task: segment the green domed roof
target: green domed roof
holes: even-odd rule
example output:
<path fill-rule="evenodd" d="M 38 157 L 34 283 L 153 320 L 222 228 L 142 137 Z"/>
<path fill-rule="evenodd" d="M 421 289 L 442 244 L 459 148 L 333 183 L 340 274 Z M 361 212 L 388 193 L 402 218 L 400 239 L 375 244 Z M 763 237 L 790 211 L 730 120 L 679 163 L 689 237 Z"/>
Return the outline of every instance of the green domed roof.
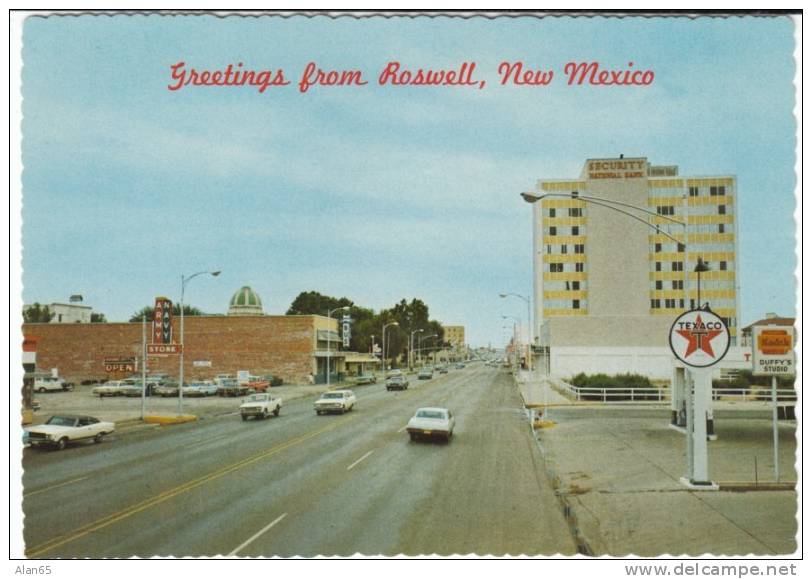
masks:
<path fill-rule="evenodd" d="M 262 315 L 263 313 L 261 300 L 258 294 L 248 286 L 244 286 L 232 295 L 229 305 L 229 315 L 236 315 L 242 314 L 246 315 Z"/>

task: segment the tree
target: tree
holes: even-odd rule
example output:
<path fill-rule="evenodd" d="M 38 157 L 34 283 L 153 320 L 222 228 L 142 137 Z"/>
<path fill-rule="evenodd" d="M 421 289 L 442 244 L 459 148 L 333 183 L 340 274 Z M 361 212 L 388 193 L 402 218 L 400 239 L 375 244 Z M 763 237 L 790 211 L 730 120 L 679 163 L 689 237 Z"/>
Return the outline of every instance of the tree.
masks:
<path fill-rule="evenodd" d="M 49 323 L 55 314 L 51 312 L 47 305 L 42 305 L 36 302 L 32 305 L 28 306 L 23 309 L 23 318 L 25 323 Z"/>
<path fill-rule="evenodd" d="M 90 322 L 93 323 L 106 323 L 107 321 L 106 316 L 102 313 L 91 313 L 91 317 Z"/>
<path fill-rule="evenodd" d="M 302 292 L 296 297 L 287 311 L 285 315 L 319 315 L 326 316 L 329 310 L 347 306 L 354 306 L 353 301 L 345 297 L 339 298 L 335 298 L 331 296 L 327 296 L 315 291 Z"/>
<path fill-rule="evenodd" d="M 147 320 L 152 320 L 154 315 L 154 306 L 147 306 L 136 312 L 130 317 L 129 322 L 141 322 L 144 316 L 145 316 Z M 183 309 L 184 317 L 207 315 L 198 308 L 188 305 L 184 305 Z M 172 312 L 173 316 L 180 316 L 180 306 L 176 302 L 172 307 Z"/>

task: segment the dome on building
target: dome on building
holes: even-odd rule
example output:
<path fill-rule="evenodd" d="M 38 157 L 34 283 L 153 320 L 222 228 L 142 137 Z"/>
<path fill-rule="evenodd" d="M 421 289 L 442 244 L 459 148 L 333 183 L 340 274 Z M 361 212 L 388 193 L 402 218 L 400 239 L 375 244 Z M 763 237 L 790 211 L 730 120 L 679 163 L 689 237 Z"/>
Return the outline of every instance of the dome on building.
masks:
<path fill-rule="evenodd" d="M 258 294 L 248 286 L 242 286 L 232 297 L 229 304 L 228 315 L 263 315 L 262 303 Z"/>

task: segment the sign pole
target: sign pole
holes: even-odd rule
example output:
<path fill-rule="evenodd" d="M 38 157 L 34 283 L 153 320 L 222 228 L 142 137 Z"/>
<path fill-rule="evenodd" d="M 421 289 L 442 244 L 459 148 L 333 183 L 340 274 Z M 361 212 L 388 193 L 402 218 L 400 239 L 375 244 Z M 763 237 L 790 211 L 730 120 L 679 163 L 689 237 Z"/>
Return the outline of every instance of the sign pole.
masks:
<path fill-rule="evenodd" d="M 146 315 L 142 315 L 142 393 L 141 416 L 141 420 L 144 420 L 145 416 L 146 396 L 146 370 L 147 358 L 146 335 Z"/>
<path fill-rule="evenodd" d="M 691 482 L 694 478 L 694 445 L 693 441 L 694 437 L 694 384 L 693 375 L 686 367 L 685 378 L 686 423 L 686 440 L 687 480 Z"/>
<path fill-rule="evenodd" d="M 773 374 L 771 391 L 772 400 L 773 442 L 774 475 L 775 483 L 779 482 L 779 459 L 778 446 L 779 442 L 778 435 L 778 422 L 777 399 L 777 377 Z"/>

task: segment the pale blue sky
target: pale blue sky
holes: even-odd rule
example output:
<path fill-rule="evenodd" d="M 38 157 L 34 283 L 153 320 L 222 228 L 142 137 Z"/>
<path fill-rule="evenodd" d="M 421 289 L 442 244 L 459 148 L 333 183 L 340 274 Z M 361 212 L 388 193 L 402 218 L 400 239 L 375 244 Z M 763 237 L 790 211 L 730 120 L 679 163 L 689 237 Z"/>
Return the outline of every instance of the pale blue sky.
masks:
<path fill-rule="evenodd" d="M 795 153 L 793 25 L 789 18 L 667 19 L 624 18 L 370 19 L 119 16 L 28 18 L 23 34 L 23 298 L 26 303 L 63 301 L 76 292 L 111 321 L 122 321 L 160 294 L 179 299 L 181 274 L 221 268 L 219 279 L 197 279 L 187 287 L 187 302 L 212 313 L 225 313 L 232 292 L 248 283 L 263 297 L 266 313 L 283 313 L 299 291 L 316 290 L 378 309 L 403 298 L 424 298 L 436 319 L 466 326 L 469 343 L 497 345 L 504 337 L 502 314 L 524 317 L 524 303 L 499 299 L 499 292 L 531 293 L 531 210 L 517 195 L 541 178 L 576 177 L 588 156 L 646 156 L 654 164 L 677 164 L 685 175 L 733 174 L 738 177 L 742 324 L 748 324 L 770 311 L 793 316 L 795 301 Z M 191 67 L 214 70 L 239 61 L 254 69 L 283 69 L 292 85 L 260 93 L 252 87 L 168 89 L 171 65 L 183 59 Z M 381 88 L 374 81 L 390 59 L 409 67 L 452 67 L 473 60 L 486 88 Z M 596 60 L 611 68 L 653 69 L 657 77 L 651 87 L 567 87 L 562 66 L 572 60 Z M 361 69 L 370 84 L 360 88 L 314 88 L 302 96 L 294 84 L 310 59 L 325 68 Z M 501 88 L 495 68 L 505 59 L 555 71 L 556 81 L 544 88 Z"/>

